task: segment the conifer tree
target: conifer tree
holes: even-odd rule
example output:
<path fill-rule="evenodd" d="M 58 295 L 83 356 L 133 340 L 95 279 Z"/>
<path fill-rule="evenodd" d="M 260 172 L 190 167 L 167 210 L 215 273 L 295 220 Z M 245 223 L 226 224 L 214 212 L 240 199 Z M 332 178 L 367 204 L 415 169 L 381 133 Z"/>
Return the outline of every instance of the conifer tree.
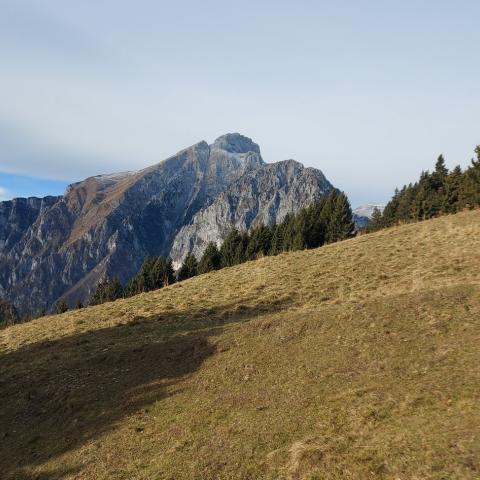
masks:
<path fill-rule="evenodd" d="M 395 216 L 394 223 L 405 222 L 409 221 L 411 217 L 412 204 L 416 195 L 416 191 L 414 186 L 410 183 L 408 186 L 404 186 L 398 194 L 396 202 L 396 211 Z M 384 220 L 382 224 L 385 222 Z"/>
<path fill-rule="evenodd" d="M 324 227 L 325 235 L 325 242 L 328 243 L 335 241 L 334 236 L 332 229 L 332 224 L 331 224 L 335 209 L 336 200 L 338 193 L 334 188 L 329 194 L 326 199 L 323 205 L 321 212 L 321 222 Z"/>
<path fill-rule="evenodd" d="M 400 202 L 400 198 L 401 192 L 396 188 L 394 194 L 392 198 L 387 204 L 384 209 L 383 214 L 383 223 L 382 221 L 384 227 L 389 227 L 393 225 L 398 222 L 399 218 L 398 213 Z"/>
<path fill-rule="evenodd" d="M 97 286 L 90 300 L 90 305 L 97 305 L 101 304 L 121 298 L 125 296 L 125 290 L 122 285 L 117 276 L 110 281 L 106 278 L 100 281 Z"/>
<path fill-rule="evenodd" d="M 322 219 L 322 212 L 325 205 L 325 199 L 320 199 L 309 206 L 306 210 L 306 216 L 303 235 L 304 246 L 307 248 L 317 248 L 325 243 L 326 227 Z"/>
<path fill-rule="evenodd" d="M 172 285 L 175 281 L 174 271 L 172 258 L 168 256 L 166 263 L 166 275 L 164 279 L 164 286 Z"/>
<path fill-rule="evenodd" d="M 463 178 L 463 173 L 460 166 L 458 164 L 447 177 L 445 180 L 445 193 L 441 210 L 445 213 L 454 213 L 458 212 L 461 207 L 460 204 L 460 197 Z"/>
<path fill-rule="evenodd" d="M 379 208 L 375 207 L 374 208 L 371 218 L 366 228 L 367 232 L 373 232 L 379 230 L 384 227 L 383 226 L 383 221 L 382 214 Z"/>
<path fill-rule="evenodd" d="M 443 155 L 440 155 L 437 160 L 435 165 L 435 169 L 434 173 L 436 178 L 436 182 L 438 182 L 437 187 L 443 184 L 449 172 L 448 172 Z"/>
<path fill-rule="evenodd" d="M 248 242 L 248 235 L 240 233 L 235 227 L 226 236 L 220 250 L 222 267 L 229 267 L 243 262 L 246 258 L 246 250 Z"/>
<path fill-rule="evenodd" d="M 471 164 L 464 174 L 464 180 L 462 185 L 461 200 L 464 207 L 473 208 L 480 205 L 480 146 L 476 146 L 475 152 L 477 156 L 477 160 L 472 159 Z"/>
<path fill-rule="evenodd" d="M 172 283 L 173 277 L 173 270 L 172 266 L 171 259 L 165 260 L 163 256 L 158 256 L 152 261 L 150 276 L 151 274 L 151 289 L 158 289 L 168 285 Z"/>
<path fill-rule="evenodd" d="M 272 237 L 272 229 L 269 227 L 262 224 L 251 231 L 248 240 L 246 251 L 246 259 L 254 259 L 259 256 L 263 256 L 268 255 L 271 249 Z"/>
<path fill-rule="evenodd" d="M 55 308 L 55 312 L 56 314 L 60 314 L 64 313 L 69 310 L 69 308 L 66 302 L 62 299 L 63 300 L 58 301 Z"/>
<path fill-rule="evenodd" d="M 221 267 L 221 257 L 220 252 L 217 246 L 214 242 L 210 242 L 207 247 L 198 264 L 198 273 L 201 274 L 216 270 Z"/>
<path fill-rule="evenodd" d="M 305 248 L 306 226 L 307 216 L 306 209 L 300 209 L 295 215 L 291 215 L 285 218 L 283 229 L 283 251 L 293 251 Z"/>
<path fill-rule="evenodd" d="M 110 281 L 108 285 L 107 296 L 107 301 L 113 301 L 122 298 L 124 295 L 124 289 L 118 277 L 114 276 L 111 282 Z"/>
<path fill-rule="evenodd" d="M 272 236 L 270 249 L 268 253 L 270 255 L 277 255 L 284 251 L 284 241 L 286 228 L 290 220 L 291 215 L 287 214 L 284 218 L 282 222 L 279 223 L 272 227 Z"/>
<path fill-rule="evenodd" d="M 139 270 L 135 276 L 129 281 L 126 290 L 126 295 L 129 296 L 138 294 L 143 292 L 147 292 L 155 288 L 154 278 L 153 271 L 153 267 L 155 263 L 155 259 L 150 257 L 145 257 L 143 262 Z"/>
<path fill-rule="evenodd" d="M 141 292 L 148 292 L 154 288 L 154 282 L 152 273 L 153 267 L 155 260 L 150 257 L 146 257 L 137 275 L 137 286 Z"/>
<path fill-rule="evenodd" d="M 198 274 L 198 264 L 196 258 L 190 251 L 185 258 L 181 267 L 179 270 L 177 278 L 179 282 L 195 276 Z"/>
<path fill-rule="evenodd" d="M 434 190 L 432 187 L 431 177 L 428 171 L 422 171 L 416 190 L 416 194 L 413 203 L 412 210 L 413 220 L 424 220 L 431 217 L 434 211 L 433 208 L 433 203 L 432 194 Z"/>
<path fill-rule="evenodd" d="M 354 235 L 355 227 L 353 220 L 353 216 L 350 204 L 346 195 L 341 191 L 336 197 L 334 205 L 333 214 L 329 222 L 329 229 L 330 241 L 341 241 L 350 238 Z"/>

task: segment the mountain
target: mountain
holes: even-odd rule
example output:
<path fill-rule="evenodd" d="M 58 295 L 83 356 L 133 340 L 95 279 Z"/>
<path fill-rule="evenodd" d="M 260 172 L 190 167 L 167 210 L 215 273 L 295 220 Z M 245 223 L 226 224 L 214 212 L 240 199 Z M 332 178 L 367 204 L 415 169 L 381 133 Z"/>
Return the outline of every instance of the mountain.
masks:
<path fill-rule="evenodd" d="M 353 218 L 355 225 L 357 229 L 361 229 L 367 226 L 371 219 L 374 209 L 377 208 L 382 212 L 384 208 L 384 205 L 365 204 L 365 205 L 360 206 L 353 209 Z"/>
<path fill-rule="evenodd" d="M 328 193 L 333 187 L 319 170 L 307 168 L 291 160 L 268 165 L 262 159 L 259 146 L 247 137 L 236 133 L 220 136 L 211 146 L 202 141 L 155 165 L 139 171 L 96 176 L 69 186 L 64 195 L 59 197 L 19 199 L 0 203 L 0 298 L 12 301 L 18 312 L 23 315 L 50 309 L 61 298 L 72 306 L 78 299 L 85 302 L 100 279 L 117 275 L 122 282 L 127 281 L 138 269 L 145 256 L 172 255 L 178 264 L 190 248 L 199 255 L 208 240 L 220 241 L 224 233 L 234 225 L 247 228 L 261 221 L 279 221 L 289 212 L 294 212 L 319 197 Z"/>
<path fill-rule="evenodd" d="M 480 209 L 392 228 L 314 249 L 281 254 L 202 275 L 162 289 L 109 303 L 44 318 L 0 330 L 0 434 L 4 448 L 0 448 L 1 479 L 149 479 L 174 480 L 261 479 L 269 480 L 346 479 L 381 479 L 478 480 L 480 468 L 480 268 Z"/>
<path fill-rule="evenodd" d="M 385 205 L 373 204 L 366 204 L 360 206 L 353 209 L 353 213 L 358 216 L 368 218 L 366 219 L 371 219 L 375 208 L 379 209 L 381 213 L 385 207 Z"/>

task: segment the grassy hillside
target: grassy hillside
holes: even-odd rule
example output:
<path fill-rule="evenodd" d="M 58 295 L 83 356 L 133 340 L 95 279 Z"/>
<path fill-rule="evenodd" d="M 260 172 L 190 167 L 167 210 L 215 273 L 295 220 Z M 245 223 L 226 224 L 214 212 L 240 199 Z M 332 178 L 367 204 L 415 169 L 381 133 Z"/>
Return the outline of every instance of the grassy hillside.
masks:
<path fill-rule="evenodd" d="M 318 249 L 270 257 L 195 278 L 149 294 L 10 327 L 0 333 L 0 478 L 153 479 L 466 479 L 480 476 L 480 210 L 386 230 Z"/>

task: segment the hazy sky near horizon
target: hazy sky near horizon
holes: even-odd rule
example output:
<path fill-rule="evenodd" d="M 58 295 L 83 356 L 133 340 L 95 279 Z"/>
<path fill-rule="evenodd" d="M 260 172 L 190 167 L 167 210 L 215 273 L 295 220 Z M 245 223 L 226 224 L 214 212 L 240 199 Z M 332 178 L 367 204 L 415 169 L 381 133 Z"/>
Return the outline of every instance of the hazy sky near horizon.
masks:
<path fill-rule="evenodd" d="M 209 143 L 225 132 L 239 132 L 256 140 L 267 163 L 290 158 L 321 169 L 334 185 L 346 191 L 353 204 L 387 202 L 394 188 L 417 178 L 421 170 L 431 168 L 438 154 L 445 154 L 448 166 L 467 165 L 480 138 L 480 28 L 480 2 L 476 0 L 405 0 L 284 1 L 278 0 L 231 2 L 216 0 L 193 1 L 115 0 L 0 0 L 0 200 L 17 196 L 61 193 L 66 184 L 95 174 L 143 168 L 205 138 Z"/>

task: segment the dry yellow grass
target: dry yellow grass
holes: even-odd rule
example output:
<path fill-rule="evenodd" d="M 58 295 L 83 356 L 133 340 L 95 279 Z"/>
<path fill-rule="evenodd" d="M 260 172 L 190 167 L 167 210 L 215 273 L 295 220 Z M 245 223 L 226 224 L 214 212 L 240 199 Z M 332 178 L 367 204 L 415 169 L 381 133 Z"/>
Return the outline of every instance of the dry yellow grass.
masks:
<path fill-rule="evenodd" d="M 266 258 L 196 278 L 156 292 L 8 328 L 0 333 L 0 478 L 155 479 L 457 479 L 480 478 L 480 210 L 383 231 L 319 249 Z"/>

